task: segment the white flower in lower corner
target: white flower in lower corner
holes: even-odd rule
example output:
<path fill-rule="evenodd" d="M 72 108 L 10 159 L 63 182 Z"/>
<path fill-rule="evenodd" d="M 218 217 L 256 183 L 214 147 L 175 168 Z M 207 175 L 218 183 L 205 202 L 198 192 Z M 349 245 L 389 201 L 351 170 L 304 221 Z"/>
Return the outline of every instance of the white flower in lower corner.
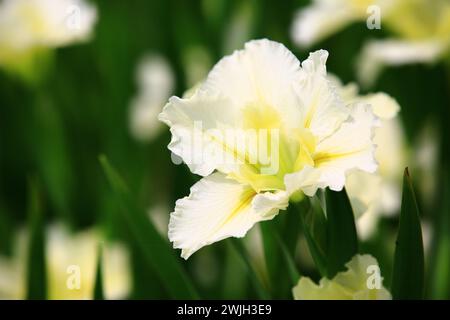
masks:
<path fill-rule="evenodd" d="M 347 105 L 328 79 L 325 64 L 329 53 L 323 50 L 312 53 L 301 64 L 293 54 L 281 44 L 267 40 L 257 40 L 246 43 L 244 50 L 237 51 L 219 61 L 193 95 L 187 98 L 172 97 L 159 116 L 170 128 L 173 137 L 168 149 L 183 159 L 192 172 L 204 177 L 191 188 L 190 196 L 178 200 L 169 222 L 169 238 L 176 248 L 182 249 L 182 257 L 186 258 L 202 247 L 228 237 L 243 237 L 256 222 L 273 219 L 279 212 L 287 207 L 290 197 L 294 194 L 313 196 L 318 188 L 343 189 L 347 171 L 356 168 L 373 173 L 377 167 L 374 157 L 374 145 L 372 139 L 372 129 L 378 123 L 369 105 L 359 102 Z"/>
<path fill-rule="evenodd" d="M 89 230 L 72 234 L 61 225 L 55 225 L 50 228 L 47 234 L 46 257 L 48 280 L 48 298 L 60 300 L 65 299 L 92 299 L 95 281 L 99 245 L 102 245 L 102 254 L 103 282 L 104 294 L 106 299 L 121 299 L 126 298 L 131 289 L 130 263 L 127 250 L 122 244 L 116 243 L 104 243 L 98 233 L 94 230 Z M 78 275 L 81 277 L 77 280 Z"/>
<path fill-rule="evenodd" d="M 137 96 L 133 98 L 130 108 L 130 127 L 132 135 L 138 140 L 143 141 L 149 141 L 156 137 L 162 127 L 158 119 L 158 115 L 161 111 L 165 103 L 172 93 L 174 88 L 174 78 L 172 70 L 169 64 L 164 57 L 155 55 L 147 55 L 140 62 L 137 69 L 137 81 L 139 90 Z"/>
<path fill-rule="evenodd" d="M 46 263 L 48 299 L 60 300 L 71 299 L 92 299 L 94 287 L 97 262 L 98 248 L 102 240 L 94 230 L 89 230 L 72 234 L 61 225 L 54 225 L 48 229 L 46 244 Z M 131 289 L 131 283 L 130 264 L 127 249 L 119 243 L 105 243 L 103 247 L 103 286 L 106 299 L 121 299 L 127 297 Z M 26 278 L 27 232 L 21 231 L 18 236 L 14 250 L 14 256 L 10 258 L 0 256 L 0 299 L 24 299 L 26 295 Z"/>
<path fill-rule="evenodd" d="M 402 175 L 407 163 L 408 153 L 403 128 L 399 118 L 397 117 L 400 107 L 396 100 L 382 92 L 360 96 L 355 84 L 342 85 L 337 78 L 332 76 L 331 80 L 336 86 L 347 103 L 358 102 L 365 102 L 371 105 L 374 113 L 380 120 L 380 124 L 374 131 L 374 142 L 377 146 L 375 158 L 378 163 L 377 173 L 370 173 L 359 170 L 354 170 L 348 174 L 345 186 L 357 219 L 356 224 L 360 238 L 365 239 L 369 238 L 375 231 L 379 218 L 384 215 L 392 215 L 399 212 L 401 201 Z"/>
<path fill-rule="evenodd" d="M 301 277 L 298 283 L 293 289 L 293 295 L 295 300 L 390 300 L 392 297 L 388 290 L 382 284 L 382 279 L 378 263 L 375 258 L 369 255 L 356 255 L 346 264 L 347 270 L 339 273 L 332 279 L 322 278 L 317 286 L 310 278 L 305 277 Z"/>

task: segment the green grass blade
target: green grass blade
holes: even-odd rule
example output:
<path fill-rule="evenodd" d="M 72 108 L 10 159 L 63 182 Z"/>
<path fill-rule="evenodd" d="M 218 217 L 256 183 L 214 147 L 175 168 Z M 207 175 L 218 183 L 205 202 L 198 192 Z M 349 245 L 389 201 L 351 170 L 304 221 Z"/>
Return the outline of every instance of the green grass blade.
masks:
<path fill-rule="evenodd" d="M 313 229 L 314 221 L 316 215 L 323 214 L 322 212 L 316 212 L 314 208 L 309 203 L 306 199 L 299 203 L 292 203 L 292 205 L 295 205 L 299 212 L 300 222 L 300 226 L 306 240 L 310 253 L 319 272 L 323 278 L 327 273 L 327 262 L 325 253 L 324 248 L 322 248 L 314 235 Z M 322 226 L 325 227 L 325 224 Z"/>
<path fill-rule="evenodd" d="M 277 286 L 279 278 L 279 273 L 281 265 L 280 263 L 281 253 L 280 253 L 276 239 L 277 229 L 277 225 L 275 224 L 279 221 L 269 221 L 260 223 L 260 227 L 262 239 L 265 262 L 269 279 L 269 287 L 272 295 L 276 295 L 278 290 Z"/>
<path fill-rule="evenodd" d="M 345 189 L 340 192 L 335 192 L 330 190 L 326 190 L 327 236 L 327 275 L 330 279 L 334 277 L 336 273 L 345 269 L 345 265 L 358 251 L 358 245 L 356 229 L 354 216 L 348 196 Z"/>
<path fill-rule="evenodd" d="M 103 272 L 102 259 L 103 261 L 102 247 L 99 243 L 98 250 L 97 260 L 96 275 L 94 287 L 94 300 L 104 300 L 103 276 Z"/>
<path fill-rule="evenodd" d="M 250 259 L 246 249 L 242 243 L 240 239 L 232 238 L 231 237 L 230 242 L 235 251 L 239 256 L 244 263 L 246 267 L 249 276 L 252 284 L 257 294 L 259 299 L 270 299 L 267 289 L 267 287 L 260 278 Z"/>
<path fill-rule="evenodd" d="M 27 294 L 25 298 L 33 300 L 42 299 L 47 299 L 47 279 L 46 272 L 45 249 L 45 241 L 43 221 L 43 216 L 40 193 L 38 183 L 34 180 L 30 180 L 29 185 L 29 194 L 28 223 L 30 230 L 28 242 L 26 277 Z"/>
<path fill-rule="evenodd" d="M 406 168 L 404 173 L 402 202 L 398 234 L 396 244 L 392 284 L 391 290 L 394 299 L 419 299 L 423 298 L 424 288 L 424 255 L 419 212 L 413 187 L 409 173 L 408 168 Z"/>
<path fill-rule="evenodd" d="M 291 286 L 295 286 L 300 278 L 300 274 L 296 266 L 294 259 L 291 254 L 289 250 L 279 235 L 277 233 L 276 237 L 282 254 L 283 261 L 284 259 L 285 270 L 288 273 L 290 281 Z"/>
<path fill-rule="evenodd" d="M 141 209 L 140 211 L 133 201 L 127 186 L 117 172 L 110 164 L 107 158 L 103 154 L 100 158 L 100 162 L 106 176 L 115 194 L 125 221 L 129 228 L 150 267 L 155 271 L 166 289 L 173 298 L 180 299 L 194 299 L 199 297 L 192 283 L 188 277 L 181 263 L 180 258 L 176 257 L 175 252 L 170 246 L 168 242 L 161 237 L 157 230 Z"/>
<path fill-rule="evenodd" d="M 445 166 L 441 170 L 441 181 L 440 200 L 437 202 L 441 205 L 438 210 L 439 216 L 436 217 L 434 229 L 435 229 L 432 249 L 429 269 L 430 271 L 427 276 L 430 292 L 428 292 L 428 296 L 432 299 L 450 299 L 450 214 L 450 172 Z"/>

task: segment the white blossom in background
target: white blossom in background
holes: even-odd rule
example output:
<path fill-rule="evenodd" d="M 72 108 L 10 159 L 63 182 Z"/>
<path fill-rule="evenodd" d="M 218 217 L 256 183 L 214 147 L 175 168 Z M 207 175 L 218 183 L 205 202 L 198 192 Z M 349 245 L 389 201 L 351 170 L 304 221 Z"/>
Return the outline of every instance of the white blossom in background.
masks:
<path fill-rule="evenodd" d="M 157 203 L 153 205 L 147 210 L 147 215 L 149 219 L 150 219 L 157 230 L 162 236 L 166 235 L 168 231 L 169 216 L 170 210 L 164 203 Z"/>
<path fill-rule="evenodd" d="M 128 253 L 125 247 L 118 243 L 104 243 L 95 230 L 89 230 L 72 234 L 61 225 L 56 225 L 49 228 L 47 235 L 46 258 L 48 279 L 49 299 L 92 299 L 95 281 L 96 270 L 99 245 L 102 245 L 102 253 L 103 257 L 102 261 L 104 294 L 106 299 L 121 299 L 126 298 L 131 289 L 130 263 Z M 81 281 L 79 289 L 71 288 L 68 282 L 71 275 L 68 269 L 69 266 L 78 266 L 81 274 Z"/>
<path fill-rule="evenodd" d="M 92 33 L 93 28 L 97 18 L 97 12 L 95 7 L 85 0 L 2 0 L 0 4 L 0 66 L 15 68 L 22 64 L 30 63 L 35 55 L 47 50 L 66 46 L 70 44 L 88 40 Z"/>
<path fill-rule="evenodd" d="M 157 117 L 165 103 L 172 93 L 174 89 L 174 75 L 169 63 L 164 57 L 156 55 L 147 55 L 139 63 L 137 69 L 137 76 L 138 92 L 137 96 L 133 98 L 130 108 L 130 129 L 133 137 L 140 141 L 147 142 L 155 138 L 160 131 L 162 126 Z"/>
<path fill-rule="evenodd" d="M 378 263 L 375 258 L 370 255 L 355 255 L 350 262 L 346 264 L 347 270 L 339 273 L 332 279 L 322 278 L 317 285 L 309 277 L 301 277 L 298 283 L 293 289 L 293 295 L 295 300 L 392 300 L 391 294 L 382 284 L 382 279 Z"/>
<path fill-rule="evenodd" d="M 428 119 L 414 142 L 414 164 L 413 171 L 414 169 L 416 179 L 421 182 L 417 186 L 422 196 L 422 204 L 429 210 L 433 210 L 436 199 L 439 175 L 439 167 L 438 163 L 439 157 L 439 147 L 441 138 L 438 134 L 434 119 Z"/>
<path fill-rule="evenodd" d="M 368 9 L 372 6 L 376 6 L 380 8 L 382 22 L 390 13 L 391 8 L 398 2 L 404 0 L 312 0 L 311 4 L 301 9 L 296 13 L 291 30 L 291 36 L 295 44 L 303 48 L 308 48 L 331 35 L 340 31 L 345 27 L 354 22 L 366 20 L 369 16 Z"/>
<path fill-rule="evenodd" d="M 364 47 L 358 60 L 357 69 L 358 77 L 363 85 L 368 86 L 372 85 L 377 78 L 379 74 L 385 66 L 395 66 L 416 63 L 432 63 L 436 61 L 449 53 L 450 45 L 450 3 L 446 0 L 436 0 L 432 1 L 424 0 L 397 0 L 393 14 L 386 18 L 386 25 L 393 35 L 393 37 L 386 39 L 368 41 Z"/>
<path fill-rule="evenodd" d="M 190 196 L 178 200 L 169 222 L 169 238 L 176 248 L 182 249 L 182 257 L 186 258 L 202 247 L 228 237 L 243 237 L 254 224 L 260 221 L 273 219 L 279 211 L 285 209 L 291 196 L 314 195 L 318 188 L 343 189 L 347 171 L 357 168 L 370 172 L 376 171 L 372 133 L 377 121 L 369 105 L 359 102 L 347 105 L 328 79 L 325 64 L 329 53 L 323 50 L 315 51 L 301 64 L 293 54 L 281 44 L 263 39 L 248 42 L 243 50 L 236 51 L 218 62 L 206 79 L 191 96 L 184 98 L 172 97 L 159 116 L 170 128 L 173 137 L 168 148 L 183 159 L 192 172 L 204 177 L 191 188 Z M 268 165 L 259 160 L 255 163 L 249 160 L 255 156 L 256 150 L 233 144 L 236 137 L 252 140 L 245 134 L 246 130 L 272 131 L 279 134 L 270 141 L 278 141 L 278 146 L 264 145 L 273 151 L 270 160 L 279 159 L 279 167 L 274 171 L 264 172 Z M 221 137 L 219 133 L 223 128 L 235 135 Z M 206 147 L 202 150 L 197 149 L 195 136 Z M 222 160 L 235 158 L 236 162 L 230 163 Z M 200 156 L 201 161 L 195 161 L 196 156 Z"/>
<path fill-rule="evenodd" d="M 368 41 L 364 46 L 358 59 L 356 71 L 360 82 L 366 87 L 372 85 L 385 66 L 395 66 L 416 63 L 432 63 L 449 53 L 450 45 L 450 3 L 446 0 L 314 0 L 311 5 L 300 10 L 297 14 L 293 24 L 291 32 L 294 42 L 301 47 L 309 47 L 342 29 L 353 22 L 361 22 L 370 18 L 370 7 L 376 5 L 379 9 L 381 26 L 392 34 L 391 38 Z"/>
<path fill-rule="evenodd" d="M 358 87 L 354 84 L 342 85 L 336 77 L 329 77 L 336 86 L 347 103 L 358 101 L 370 104 L 374 113 L 380 120 L 380 124 L 374 131 L 374 142 L 377 146 L 375 157 L 379 167 L 375 173 L 371 173 L 355 170 L 348 174 L 345 186 L 357 219 L 356 223 L 359 237 L 365 240 L 375 232 L 379 217 L 388 216 L 398 213 L 401 205 L 402 181 L 402 173 L 407 165 L 408 153 L 402 124 L 397 116 L 400 109 L 399 104 L 390 96 L 384 93 L 377 93 L 365 95 L 358 95 Z"/>
<path fill-rule="evenodd" d="M 93 230 L 89 230 L 72 234 L 60 224 L 47 228 L 46 238 L 46 257 L 48 298 L 57 300 L 74 299 L 92 299 L 95 281 L 97 262 L 98 247 L 102 244 L 103 256 L 102 264 L 103 270 L 103 282 L 105 298 L 110 299 L 122 299 L 127 297 L 131 289 L 131 268 L 128 253 L 125 247 L 118 243 L 103 243 L 98 234 Z M 26 294 L 26 274 L 27 232 L 20 232 L 13 258 L 0 257 L 0 298 L 7 299 L 24 299 Z"/>

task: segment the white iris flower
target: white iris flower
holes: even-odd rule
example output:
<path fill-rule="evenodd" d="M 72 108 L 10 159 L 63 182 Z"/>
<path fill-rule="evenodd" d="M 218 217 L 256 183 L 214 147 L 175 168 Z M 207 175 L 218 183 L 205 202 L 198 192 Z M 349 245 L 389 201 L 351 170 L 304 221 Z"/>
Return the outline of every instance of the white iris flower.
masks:
<path fill-rule="evenodd" d="M 172 97 L 159 116 L 170 128 L 173 137 L 168 148 L 186 163 L 193 172 L 204 177 L 191 188 L 190 196 L 178 200 L 169 222 L 169 238 L 176 248 L 182 249 L 182 257 L 187 258 L 201 247 L 228 237 L 243 237 L 256 222 L 273 219 L 281 209 L 286 209 L 291 196 L 314 195 L 318 188 L 328 188 L 338 191 L 344 187 L 347 172 L 353 168 L 372 173 L 378 168 L 374 156 L 375 147 L 372 138 L 373 129 L 378 122 L 369 105 L 363 102 L 346 104 L 335 87 L 328 79 L 325 64 L 329 53 L 323 50 L 312 53 L 301 64 L 293 54 L 281 44 L 267 40 L 248 41 L 243 50 L 237 51 L 219 61 L 193 95 L 188 98 Z"/>

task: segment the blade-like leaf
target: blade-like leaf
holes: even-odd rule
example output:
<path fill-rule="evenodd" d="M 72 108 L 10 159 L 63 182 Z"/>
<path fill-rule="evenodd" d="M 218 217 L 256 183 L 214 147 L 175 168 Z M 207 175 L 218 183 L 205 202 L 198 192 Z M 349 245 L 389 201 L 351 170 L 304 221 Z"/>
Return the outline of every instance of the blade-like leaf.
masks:
<path fill-rule="evenodd" d="M 232 246 L 238 254 L 245 265 L 249 276 L 253 286 L 257 294 L 260 299 L 269 299 L 270 297 L 267 291 L 266 287 L 262 281 L 252 263 L 249 257 L 249 255 L 246 249 L 242 243 L 240 239 L 232 238 L 228 241 L 232 244 Z"/>
<path fill-rule="evenodd" d="M 100 161 L 105 174 L 115 194 L 122 213 L 123 217 L 149 265 L 158 275 L 162 283 L 173 298 L 182 299 L 193 299 L 199 297 L 193 285 L 188 277 L 179 260 L 175 255 L 175 252 L 169 245 L 160 235 L 154 226 L 142 211 L 138 209 L 132 199 L 128 188 L 120 176 L 110 164 L 106 157 L 102 155 Z"/>
<path fill-rule="evenodd" d="M 28 241 L 27 264 L 27 299 L 46 299 L 47 295 L 46 260 L 45 262 L 45 241 L 43 221 L 43 215 L 40 194 L 38 184 L 35 180 L 31 179 L 29 183 L 29 205 L 28 220 L 30 228 L 30 232 Z"/>
<path fill-rule="evenodd" d="M 354 216 L 348 196 L 345 189 L 339 192 L 335 192 L 330 190 L 326 190 L 326 198 L 327 230 L 327 277 L 331 279 L 335 276 L 337 272 L 345 270 L 345 265 L 358 251 L 358 246 L 356 229 Z"/>
<path fill-rule="evenodd" d="M 300 227 L 299 218 L 299 212 L 294 207 L 290 207 L 287 212 L 282 214 L 274 221 L 263 222 L 260 224 L 263 242 L 265 260 L 270 282 L 269 285 L 272 298 L 276 299 L 281 298 L 281 299 L 290 298 L 286 294 L 292 286 L 292 282 L 298 281 L 299 275 L 292 257 L 295 253 L 296 243 L 297 245 Z M 286 277 L 287 270 L 289 277 Z"/>
<path fill-rule="evenodd" d="M 440 205 L 441 203 L 440 214 L 436 221 L 435 233 L 433 241 L 435 244 L 435 248 L 431 258 L 430 267 L 431 272 L 428 275 L 431 290 L 430 294 L 432 299 L 450 299 L 450 231 L 450 175 L 448 170 L 444 169 L 442 170 L 441 196 Z"/>
<path fill-rule="evenodd" d="M 103 270 L 102 262 L 103 258 L 102 249 L 101 243 L 98 247 L 97 263 L 96 274 L 94 289 L 94 300 L 104 300 L 103 279 L 103 273 L 102 268 Z"/>
<path fill-rule="evenodd" d="M 309 201 L 306 199 L 299 203 L 293 202 L 292 204 L 298 208 L 300 220 L 300 226 L 305 238 L 311 255 L 319 272 L 322 276 L 326 276 L 327 272 L 327 266 L 326 257 L 324 249 L 320 245 L 319 241 L 314 235 L 314 226 L 317 218 L 321 220 L 319 216 L 324 212 L 316 212 L 314 207 L 310 205 Z M 321 225 L 325 228 L 325 223 Z"/>
<path fill-rule="evenodd" d="M 300 274 L 297 268 L 294 260 L 286 245 L 284 243 L 280 236 L 277 233 L 277 240 L 282 253 L 282 256 L 284 261 L 285 269 L 289 275 L 291 286 L 294 286 L 298 281 L 300 277 Z"/>
<path fill-rule="evenodd" d="M 272 296 L 277 295 L 278 291 L 277 284 L 279 284 L 279 273 L 281 266 L 280 260 L 281 256 L 277 242 L 276 237 L 277 232 L 277 228 L 276 221 L 269 221 L 260 223 L 260 227 L 262 238 L 264 254 L 265 262 L 269 279 L 269 286 Z"/>
<path fill-rule="evenodd" d="M 404 173 L 402 202 L 398 234 L 396 244 L 392 284 L 391 290 L 394 299 L 419 299 L 423 298 L 424 286 L 424 255 L 419 212 L 413 187 L 409 173 L 408 168 L 406 168 Z"/>

